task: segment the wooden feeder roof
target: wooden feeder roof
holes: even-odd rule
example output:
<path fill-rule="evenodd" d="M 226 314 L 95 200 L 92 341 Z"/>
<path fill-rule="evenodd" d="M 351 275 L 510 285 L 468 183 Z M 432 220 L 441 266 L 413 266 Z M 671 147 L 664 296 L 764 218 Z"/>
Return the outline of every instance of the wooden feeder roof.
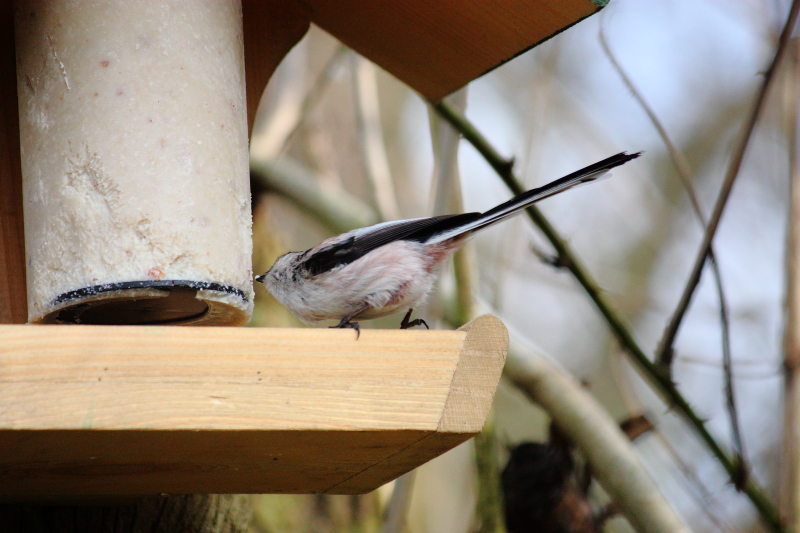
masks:
<path fill-rule="evenodd" d="M 609 0 L 453 0 L 441 1 L 419 0 L 386 1 L 362 0 L 305 0 L 311 10 L 311 20 L 350 47 L 374 62 L 428 98 L 438 100 L 523 52 L 557 34 L 601 9 Z"/>
<path fill-rule="evenodd" d="M 448 0 L 444 1 L 410 0 L 377 1 L 367 0 L 242 0 L 247 81 L 248 113 L 251 125 L 264 88 L 275 67 L 306 32 L 312 22 L 401 80 L 427 98 L 437 101 L 485 73 L 566 29 L 600 10 L 609 0 Z"/>

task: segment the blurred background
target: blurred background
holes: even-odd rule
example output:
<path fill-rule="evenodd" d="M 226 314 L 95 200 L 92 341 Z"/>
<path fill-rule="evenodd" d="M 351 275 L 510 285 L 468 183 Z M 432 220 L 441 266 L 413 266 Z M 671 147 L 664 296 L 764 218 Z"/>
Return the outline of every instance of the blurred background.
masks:
<path fill-rule="evenodd" d="M 539 207 L 577 254 L 645 352 L 652 355 L 688 279 L 703 233 L 675 164 L 653 122 L 613 66 L 609 52 L 650 107 L 686 162 L 701 210 L 709 217 L 735 145 L 773 53 L 790 4 L 783 0 L 612 0 L 604 10 L 473 82 L 450 99 L 505 157 L 514 158 L 516 174 L 530 189 L 621 151 L 645 151 L 641 158 L 613 171 L 613 178 L 546 200 Z M 277 69 L 263 97 L 251 143 L 254 220 L 254 272 L 264 272 L 282 252 L 305 249 L 333 234 L 380 221 L 458 211 L 483 211 L 507 199 L 511 193 L 478 153 L 449 130 L 420 96 L 314 26 Z M 677 514 L 692 532 L 765 531 L 751 502 L 731 485 L 725 472 L 684 421 L 666 406 L 629 362 L 591 300 L 570 273 L 547 262 L 553 249 L 526 217 L 521 216 L 481 233 L 443 274 L 437 297 L 416 313 L 434 328 L 455 327 L 482 309 L 491 309 L 520 338 L 577 378 L 616 421 L 644 414 L 654 427 L 631 444 Z M 714 243 L 728 305 L 733 377 L 745 451 L 752 475 L 776 503 L 779 497 L 783 393 L 783 342 L 790 173 L 797 97 L 796 48 L 794 42 L 754 132 Z M 673 380 L 716 438 L 730 448 L 731 429 L 725 405 L 719 298 L 708 267 L 677 338 Z M 413 533 L 502 532 L 502 525 L 487 525 L 475 514 L 479 490 L 474 442 L 469 442 L 416 470 L 404 530 Z M 379 531 L 392 486 L 362 497 L 256 495 L 252 533 Z M 512 445 L 548 439 L 549 416 L 504 379 L 494 400 L 492 445 L 477 454 L 494 453 L 501 469 Z M 302 326 L 258 285 L 253 326 Z M 612 532 L 633 531 L 625 519 L 615 515 L 598 530 Z M 598 512 L 608 500 L 597 483 L 589 485 L 589 501 Z M 365 327 L 397 328 L 401 315 L 361 324 Z"/>

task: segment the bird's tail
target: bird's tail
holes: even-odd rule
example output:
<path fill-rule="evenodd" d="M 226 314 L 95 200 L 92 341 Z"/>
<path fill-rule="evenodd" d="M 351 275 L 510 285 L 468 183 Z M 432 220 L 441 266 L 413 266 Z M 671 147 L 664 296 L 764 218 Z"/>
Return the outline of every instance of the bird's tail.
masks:
<path fill-rule="evenodd" d="M 610 170 L 640 156 L 641 152 L 630 154 L 622 152 L 584 168 L 538 188 L 529 190 L 507 201 L 484 213 L 473 221 L 469 223 L 438 234 L 428 242 L 442 242 L 466 233 L 473 232 L 496 223 L 517 213 L 522 209 L 534 203 L 572 188 L 599 179 Z"/>

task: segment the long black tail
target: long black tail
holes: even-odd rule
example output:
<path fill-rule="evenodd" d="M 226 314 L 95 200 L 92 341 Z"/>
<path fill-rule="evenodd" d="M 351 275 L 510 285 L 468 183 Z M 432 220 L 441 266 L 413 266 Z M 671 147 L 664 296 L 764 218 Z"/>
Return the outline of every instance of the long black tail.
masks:
<path fill-rule="evenodd" d="M 465 233 L 472 232 L 498 222 L 517 213 L 522 209 L 536 202 L 580 185 L 596 180 L 611 169 L 624 164 L 640 156 L 641 152 L 630 154 L 622 152 L 556 180 L 541 187 L 529 190 L 507 201 L 484 213 L 480 217 L 469 223 L 438 234 L 429 242 L 441 242 Z"/>

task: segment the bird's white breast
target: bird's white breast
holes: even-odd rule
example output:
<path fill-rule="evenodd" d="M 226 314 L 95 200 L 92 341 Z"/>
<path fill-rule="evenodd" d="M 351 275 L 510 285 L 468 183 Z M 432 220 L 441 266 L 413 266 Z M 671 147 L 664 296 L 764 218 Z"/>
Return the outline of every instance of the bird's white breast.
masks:
<path fill-rule="evenodd" d="M 394 241 L 374 250 L 353 262 L 315 276 L 299 276 L 293 281 L 291 275 L 283 277 L 268 277 L 266 284 L 272 294 L 296 316 L 302 320 L 311 323 L 329 319 L 340 320 L 345 317 L 369 319 L 388 315 L 399 310 L 421 305 L 433 288 L 436 279 L 435 266 L 441 260 L 426 253 L 426 244 L 410 241 Z M 359 312 L 366 304 L 367 308 Z"/>

